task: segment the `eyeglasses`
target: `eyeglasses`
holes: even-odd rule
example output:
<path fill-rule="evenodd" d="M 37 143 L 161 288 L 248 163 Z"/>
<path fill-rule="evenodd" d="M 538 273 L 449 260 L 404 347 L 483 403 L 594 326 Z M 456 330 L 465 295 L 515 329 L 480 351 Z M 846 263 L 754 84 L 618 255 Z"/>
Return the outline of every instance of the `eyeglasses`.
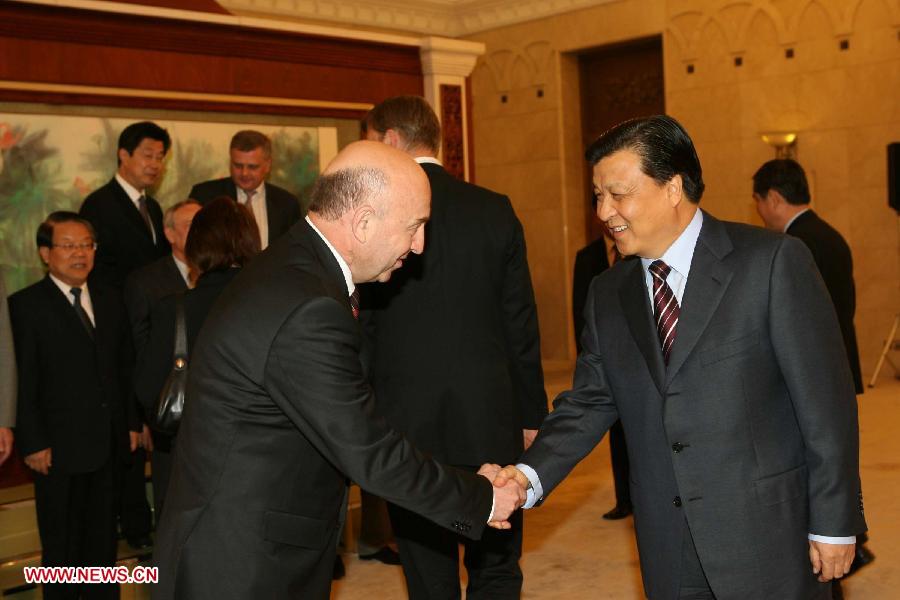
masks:
<path fill-rule="evenodd" d="M 52 247 L 58 248 L 63 250 L 67 252 L 71 252 L 77 250 L 85 251 L 90 250 L 96 251 L 98 246 L 96 242 L 92 242 L 90 243 L 82 243 L 76 244 L 72 243 L 56 244 L 52 244 Z"/>

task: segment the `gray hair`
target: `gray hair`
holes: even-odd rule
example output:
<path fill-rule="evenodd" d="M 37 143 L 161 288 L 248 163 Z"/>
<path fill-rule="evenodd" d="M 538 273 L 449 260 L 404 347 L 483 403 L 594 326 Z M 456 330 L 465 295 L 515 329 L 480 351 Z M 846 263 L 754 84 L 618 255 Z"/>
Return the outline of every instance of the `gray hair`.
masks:
<path fill-rule="evenodd" d="M 322 175 L 317 179 L 311 192 L 309 210 L 319 214 L 327 220 L 332 221 L 338 219 L 348 211 L 356 208 L 365 202 L 382 196 L 389 185 L 389 181 L 384 171 L 380 169 L 369 167 L 352 167 L 338 170 L 328 174 Z M 384 213 L 380 202 L 374 206 L 379 214 Z"/>
<path fill-rule="evenodd" d="M 181 208 L 188 205 L 192 205 L 202 206 L 197 200 L 190 198 L 176 203 L 169 207 L 164 213 L 163 222 L 165 228 L 174 229 L 174 221 L 175 213 Z"/>

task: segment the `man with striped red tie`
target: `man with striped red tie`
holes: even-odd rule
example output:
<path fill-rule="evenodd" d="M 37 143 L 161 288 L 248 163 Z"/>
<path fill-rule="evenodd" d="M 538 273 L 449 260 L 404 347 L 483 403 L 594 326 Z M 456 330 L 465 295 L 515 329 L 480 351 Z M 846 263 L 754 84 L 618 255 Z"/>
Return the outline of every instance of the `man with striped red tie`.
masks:
<path fill-rule="evenodd" d="M 720 221 L 697 207 L 704 189 L 700 164 L 689 136 L 673 118 L 657 116 L 626 121 L 605 133 L 588 149 L 599 215 L 614 236 L 619 252 L 640 258 L 620 263 L 593 280 L 585 312 L 585 332 L 571 390 L 561 394 L 534 442 L 515 467 L 507 467 L 501 474 L 530 487 L 525 508 L 541 503 L 619 417 L 627 437 L 631 471 L 631 493 L 645 592 L 652 600 L 707 599 L 830 598 L 830 581 L 848 572 L 856 536 L 866 530 L 858 469 L 858 425 L 854 389 L 835 313 L 808 249 L 798 240 L 751 226 Z"/>

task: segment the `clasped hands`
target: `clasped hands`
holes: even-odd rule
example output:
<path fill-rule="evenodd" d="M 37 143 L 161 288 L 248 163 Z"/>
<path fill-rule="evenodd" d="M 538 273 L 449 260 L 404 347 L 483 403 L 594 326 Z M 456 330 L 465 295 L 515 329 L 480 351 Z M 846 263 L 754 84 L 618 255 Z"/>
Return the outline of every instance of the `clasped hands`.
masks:
<path fill-rule="evenodd" d="M 478 471 L 479 475 L 486 477 L 492 484 L 494 488 L 494 508 L 492 518 L 488 525 L 496 529 L 511 529 L 509 517 L 526 502 L 526 490 L 529 482 L 526 476 L 518 469 L 512 465 L 502 468 L 496 464 L 485 463 Z"/>

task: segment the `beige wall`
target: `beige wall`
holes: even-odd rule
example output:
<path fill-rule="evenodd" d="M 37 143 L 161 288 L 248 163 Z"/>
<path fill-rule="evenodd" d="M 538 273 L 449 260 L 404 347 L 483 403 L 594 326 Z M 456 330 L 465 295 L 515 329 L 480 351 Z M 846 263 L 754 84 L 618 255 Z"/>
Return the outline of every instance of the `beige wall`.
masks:
<path fill-rule="evenodd" d="M 476 178 L 479 183 L 510 195 L 525 227 L 538 303 L 544 358 L 551 365 L 573 359 L 569 301 L 573 253 L 585 243 L 583 203 L 586 199 L 578 111 L 578 72 L 573 52 L 631 38 L 663 33 L 667 112 L 680 120 L 692 135 L 703 163 L 707 190 L 701 206 L 720 218 L 760 224 L 750 197 L 750 178 L 757 167 L 775 154 L 759 137 L 761 131 L 790 130 L 798 132 L 797 157 L 810 176 L 815 209 L 845 236 L 854 253 L 858 300 L 856 322 L 865 377 L 869 376 L 895 312 L 900 309 L 899 220 L 886 203 L 886 144 L 900 140 L 900 4 L 895 0 L 755 0 L 751 2 L 711 0 L 620 0 L 593 8 L 469 36 L 488 45 L 472 76 Z M 847 51 L 838 50 L 840 39 L 850 41 Z M 795 50 L 792 60 L 784 57 L 787 48 Z M 734 57 L 741 57 L 743 66 L 734 67 Z"/>

